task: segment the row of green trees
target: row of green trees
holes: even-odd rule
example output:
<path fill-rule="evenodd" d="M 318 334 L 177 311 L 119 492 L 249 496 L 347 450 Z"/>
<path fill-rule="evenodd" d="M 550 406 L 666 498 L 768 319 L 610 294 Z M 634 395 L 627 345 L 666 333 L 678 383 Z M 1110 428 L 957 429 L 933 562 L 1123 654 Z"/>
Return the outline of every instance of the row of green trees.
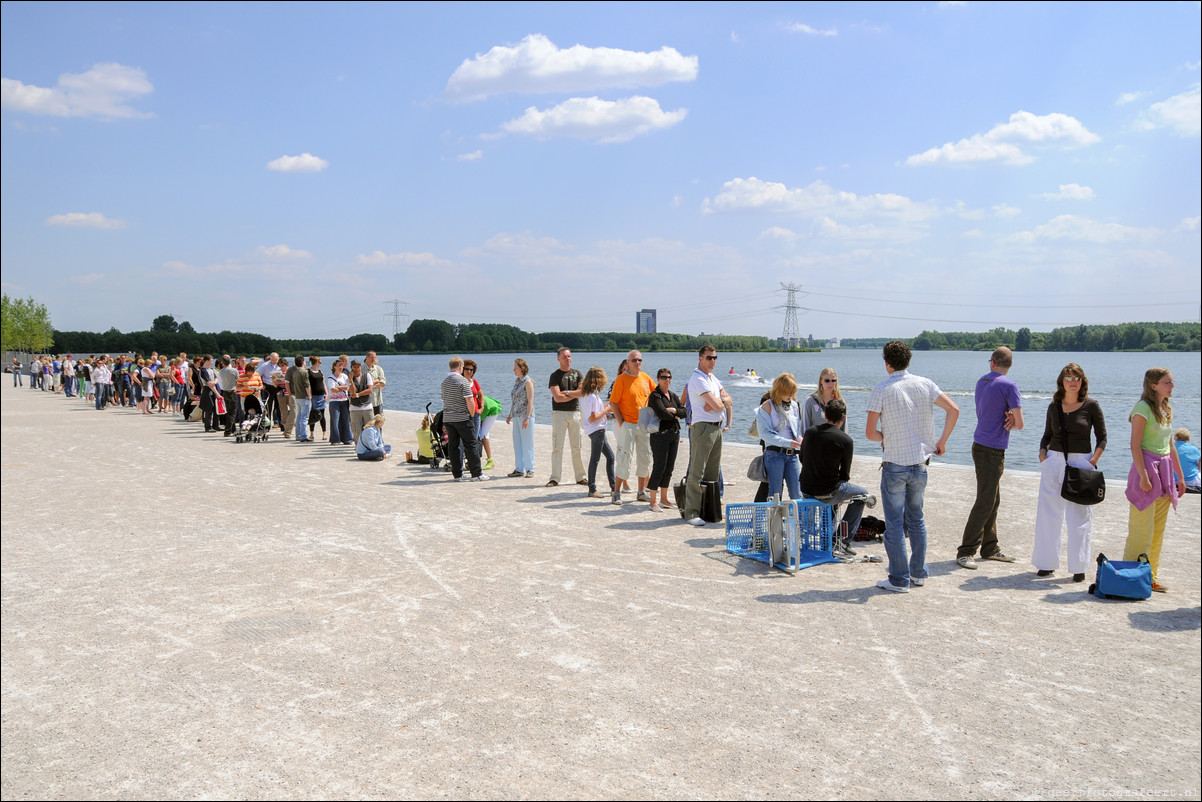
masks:
<path fill-rule="evenodd" d="M 32 298 L 13 298 L 3 293 L 0 314 L 0 345 L 4 351 L 11 351 L 41 353 L 51 349 L 54 340 L 52 326 L 49 313 L 46 307 Z"/>
<path fill-rule="evenodd" d="M 1049 332 L 1034 332 L 1025 327 L 1015 330 L 999 327 L 986 332 L 952 332 L 924 331 L 910 342 L 915 350 L 991 350 L 999 346 L 1006 346 L 1018 351 L 1073 351 L 1096 352 L 1121 351 L 1202 351 L 1202 325 L 1195 323 L 1142 322 L 1111 325 L 1084 325 L 1057 328 Z"/>
<path fill-rule="evenodd" d="M 726 352 L 774 350 L 767 337 L 732 335 L 688 335 L 667 333 L 581 332 L 528 333 L 512 325 L 475 323 L 455 325 L 439 319 L 417 319 L 391 341 L 381 334 L 363 333 L 344 338 L 316 339 L 276 339 L 250 332 L 197 332 L 188 321 L 177 323 L 172 315 L 156 316 L 149 330 L 124 333 L 114 328 L 102 333 L 52 330 L 47 309 L 32 299 L 13 299 L 4 294 L 3 337 L 5 350 L 69 353 L 200 353 L 263 354 L 275 351 L 282 354 L 391 353 L 526 353 L 554 350 L 562 346 L 582 351 L 694 351 L 708 343 Z M 1152 323 L 1063 327 L 1046 333 L 997 327 L 986 332 L 942 332 L 927 330 L 909 341 L 916 350 L 991 350 L 1003 344 L 1018 351 L 1197 351 L 1202 350 L 1202 327 L 1197 323 Z M 844 338 L 842 347 L 880 348 L 889 338 Z"/>
<path fill-rule="evenodd" d="M 771 346 L 767 337 L 729 335 L 689 335 L 665 333 L 577 332 L 552 332 L 537 334 L 523 331 L 513 326 L 501 324 L 471 324 L 453 325 L 445 321 L 433 319 L 413 320 L 405 332 L 396 334 L 393 345 L 400 352 L 447 353 L 453 352 L 474 353 L 498 352 L 515 353 L 555 350 L 563 346 L 582 351 L 623 351 L 635 349 L 643 351 L 695 351 L 708 342 L 723 351 L 767 351 Z"/>
<path fill-rule="evenodd" d="M 390 343 L 384 335 L 365 333 L 345 338 L 300 340 L 296 339 L 277 339 L 251 332 L 197 332 L 187 320 L 177 324 L 172 315 L 162 315 L 155 318 L 149 330 L 122 333 L 114 327 L 103 333 L 80 331 L 53 331 L 53 350 L 58 353 L 149 353 L 156 350 L 161 353 L 224 354 L 262 355 L 274 351 L 287 355 L 299 353 L 306 354 L 364 353 L 369 350 L 390 352 Z M 36 350 L 51 350 L 48 345 Z"/>

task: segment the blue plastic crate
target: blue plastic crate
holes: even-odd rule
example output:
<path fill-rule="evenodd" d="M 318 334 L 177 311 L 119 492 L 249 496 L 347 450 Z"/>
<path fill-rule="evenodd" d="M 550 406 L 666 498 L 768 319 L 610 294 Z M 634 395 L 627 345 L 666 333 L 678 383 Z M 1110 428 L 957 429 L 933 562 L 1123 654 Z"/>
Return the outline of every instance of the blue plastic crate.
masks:
<path fill-rule="evenodd" d="M 833 556 L 834 532 L 831 507 L 823 502 L 809 499 L 780 503 L 745 503 L 727 504 L 725 510 L 727 539 L 726 548 L 730 553 L 767 563 L 788 572 L 837 561 Z"/>

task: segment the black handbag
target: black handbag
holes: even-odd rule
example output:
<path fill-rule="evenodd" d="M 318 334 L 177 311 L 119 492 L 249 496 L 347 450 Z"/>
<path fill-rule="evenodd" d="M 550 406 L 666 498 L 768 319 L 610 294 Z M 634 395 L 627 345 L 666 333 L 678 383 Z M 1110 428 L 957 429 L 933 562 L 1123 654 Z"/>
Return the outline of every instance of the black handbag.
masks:
<path fill-rule="evenodd" d="M 1062 447 L 1065 457 L 1066 465 L 1061 491 L 1061 498 L 1080 505 L 1094 505 L 1104 501 L 1106 492 L 1105 479 L 1102 471 L 1076 467 L 1068 464 L 1066 417 L 1061 404 L 1059 408 L 1060 415 Z"/>

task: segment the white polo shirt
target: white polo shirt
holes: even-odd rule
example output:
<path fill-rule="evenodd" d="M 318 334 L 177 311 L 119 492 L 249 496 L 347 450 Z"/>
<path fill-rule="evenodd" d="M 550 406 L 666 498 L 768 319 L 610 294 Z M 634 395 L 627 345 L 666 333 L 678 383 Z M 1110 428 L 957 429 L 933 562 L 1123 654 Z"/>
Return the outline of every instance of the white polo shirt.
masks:
<path fill-rule="evenodd" d="M 715 400 L 721 401 L 722 383 L 712 374 L 707 374 L 697 367 L 688 381 L 687 390 L 692 408 L 692 423 L 705 422 L 725 424 L 725 408 L 713 412 L 707 409 L 702 395 L 707 392 L 712 394 Z"/>

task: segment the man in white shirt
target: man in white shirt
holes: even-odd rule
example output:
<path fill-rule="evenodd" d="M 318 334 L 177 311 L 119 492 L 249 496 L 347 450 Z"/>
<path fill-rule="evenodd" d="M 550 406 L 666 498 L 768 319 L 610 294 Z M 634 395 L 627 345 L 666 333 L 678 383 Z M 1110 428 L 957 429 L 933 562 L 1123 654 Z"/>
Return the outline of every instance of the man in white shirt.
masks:
<path fill-rule="evenodd" d="M 888 559 L 888 578 L 877 582 L 878 588 L 900 593 L 907 592 L 911 586 L 922 587 L 928 575 L 925 561 L 927 536 L 923 512 L 924 492 L 927 481 L 927 465 L 931 456 L 942 456 L 959 416 L 959 408 L 932 380 L 908 373 L 912 350 L 903 341 L 891 341 L 884 346 L 883 355 L 889 377 L 874 388 L 869 399 L 865 434 L 868 440 L 883 443 L 881 495 L 886 521 L 884 541 Z M 933 407 L 942 408 L 946 414 L 943 432 L 936 442 L 934 435 Z M 905 554 L 907 539 L 910 545 L 910 555 Z"/>
<path fill-rule="evenodd" d="M 701 509 L 704 495 L 703 482 L 718 481 L 721 464 L 722 448 L 722 433 L 731 427 L 733 401 L 713 373 L 717 359 L 716 348 L 705 344 L 699 351 L 699 362 L 686 387 L 692 410 L 692 424 L 690 428 L 690 458 L 684 506 L 680 513 L 689 524 L 700 527 L 706 525 L 701 516 Z"/>

